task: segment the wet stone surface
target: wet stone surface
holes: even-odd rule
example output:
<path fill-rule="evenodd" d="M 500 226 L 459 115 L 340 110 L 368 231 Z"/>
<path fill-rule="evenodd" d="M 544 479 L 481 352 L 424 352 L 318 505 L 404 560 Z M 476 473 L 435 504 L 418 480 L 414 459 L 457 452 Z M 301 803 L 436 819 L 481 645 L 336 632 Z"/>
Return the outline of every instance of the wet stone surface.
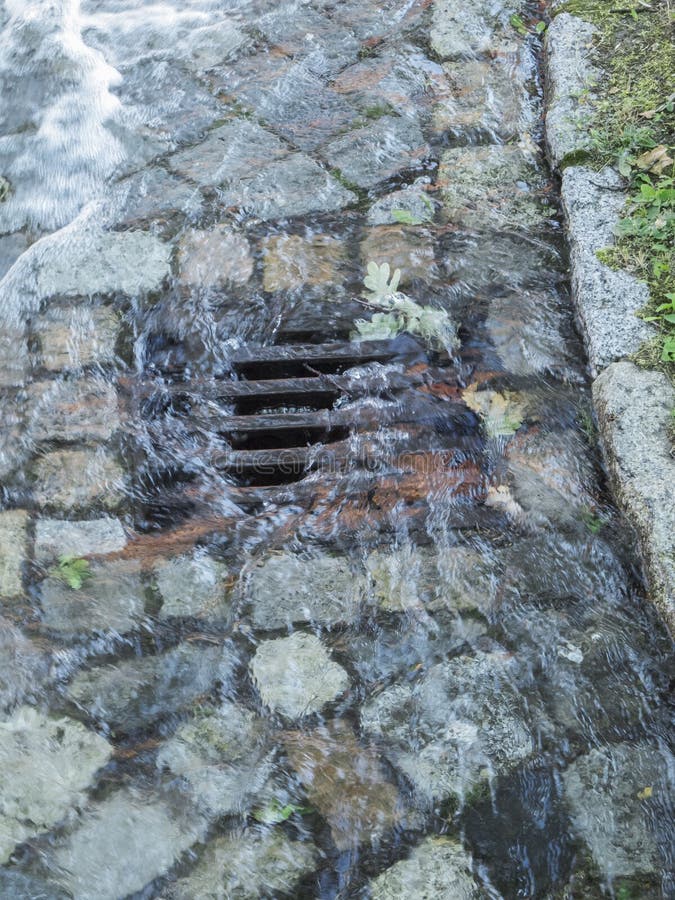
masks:
<path fill-rule="evenodd" d="M 328 652 L 318 638 L 312 635 L 297 632 L 289 637 L 263 642 L 258 648 L 250 664 L 251 673 L 263 701 L 272 711 L 276 711 L 291 720 L 320 711 L 326 704 L 334 700 L 349 687 L 349 679 L 345 670 L 330 659 Z"/>
<path fill-rule="evenodd" d="M 185 644 L 158 656 L 124 660 L 116 664 L 95 668 L 78 674 L 68 687 L 68 698 L 95 719 L 129 730 L 144 727 L 156 718 L 190 704 L 199 696 L 210 692 L 217 684 L 228 680 L 234 661 L 230 651 L 216 646 L 201 646 L 197 644 Z"/>
<path fill-rule="evenodd" d="M 176 733 L 160 750 L 157 757 L 157 767 L 169 769 L 174 775 L 185 779 L 193 796 L 201 808 L 210 815 L 222 815 L 244 811 L 263 788 L 272 770 L 269 736 L 264 721 L 248 710 L 231 703 L 225 703 L 218 709 L 201 708 L 198 718 L 180 727 Z"/>
<path fill-rule="evenodd" d="M 120 326 L 119 318 L 114 311 L 106 307 L 89 307 L 80 305 L 71 307 L 63 306 L 49 307 L 47 311 L 35 321 L 34 328 L 37 341 L 37 363 L 51 370 L 62 370 L 97 364 L 109 364 L 116 360 L 115 350 Z"/>
<path fill-rule="evenodd" d="M 253 608 L 252 619 L 257 626 L 266 630 L 281 628 L 297 623 L 312 622 L 328 625 L 351 621 L 358 615 L 364 588 L 363 581 L 356 579 L 347 561 L 339 558 L 323 557 L 305 559 L 283 554 L 269 558 L 253 568 L 247 580 L 244 591 Z"/>
<path fill-rule="evenodd" d="M 370 889 L 373 900 L 392 900 L 399 897 L 439 899 L 450 895 L 460 900 L 477 900 L 482 894 L 472 875 L 472 861 L 459 843 L 445 838 L 429 838 L 417 847 L 409 858 L 395 864 L 371 882 Z"/>
<path fill-rule="evenodd" d="M 104 739 L 74 720 L 49 718 L 30 707 L 19 707 L 11 717 L 0 722 L 0 756 L 4 771 L 12 771 L 12 779 L 4 784 L 0 793 L 2 812 L 0 816 L 0 856 L 5 863 L 15 846 L 40 831 L 44 831 L 56 824 L 81 800 L 84 791 L 92 781 L 96 771 L 108 762 L 113 750 Z"/>
<path fill-rule="evenodd" d="M 45 628 L 62 636 L 88 634 L 95 631 L 124 633 L 137 627 L 143 619 L 145 603 L 144 588 L 140 575 L 140 564 L 135 561 L 120 561 L 91 565 L 81 588 L 72 588 L 57 571 L 42 582 L 40 592 L 41 621 Z"/>
<path fill-rule="evenodd" d="M 13 510 L 0 513 L 0 597 L 7 600 L 23 592 L 23 568 L 27 561 L 27 527 L 29 520 L 29 516 L 27 512 L 20 510 Z"/>
<path fill-rule="evenodd" d="M 226 580 L 228 571 L 225 566 L 209 557 L 196 555 L 192 557 L 181 557 L 169 560 L 158 565 L 154 571 L 155 584 L 162 600 L 159 616 L 163 618 L 185 616 L 193 616 L 209 619 L 224 619 L 228 611 Z"/>
<path fill-rule="evenodd" d="M 362 709 L 361 724 L 367 733 L 382 740 L 387 756 L 410 780 L 421 797 L 429 802 L 464 797 L 483 779 L 506 772 L 534 751 L 534 740 L 526 723 L 526 714 L 510 681 L 516 678 L 517 663 L 504 651 L 496 650 L 490 653 L 481 653 L 474 658 L 464 657 L 434 667 L 415 686 L 396 685 L 378 695 Z"/>
<path fill-rule="evenodd" d="M 543 160 L 540 10 L 498 0 L 283 0 L 36 2 L 3 6 L 0 78 L 9 87 L 0 118 L 0 703 L 0 896 L 82 900 L 230 898 L 564 898 L 664 900 L 672 895 L 672 730 L 668 715 L 672 644 L 647 608 L 635 543 L 607 493 L 592 419 L 587 367 L 573 318 L 556 186 Z M 617 214 L 624 199 L 610 180 L 572 167 L 565 171 L 561 200 L 585 223 L 587 243 L 573 247 L 595 296 L 582 325 L 605 312 L 602 287 L 615 277 L 594 255 L 611 237 L 611 223 L 597 221 L 597 195 L 611 193 Z M 567 19 L 548 41 L 557 65 L 553 117 L 564 145 L 567 89 L 583 73 L 563 65 L 566 46 L 586 65 L 588 36 Z M 378 309 L 363 294 L 371 263 L 401 269 L 396 300 L 408 319 L 388 315 L 392 282 L 370 268 Z M 393 339 L 379 343 L 349 343 L 359 319 Z M 589 354 L 596 368 L 612 355 L 623 332 Z M 629 305 L 641 296 L 637 282 L 625 294 Z M 443 350 L 437 322 L 450 322 Z"/>
<path fill-rule="evenodd" d="M 124 471 L 113 455 L 100 450 L 55 450 L 38 458 L 35 467 L 35 485 L 33 494 L 37 504 L 43 508 L 52 508 L 70 512 L 98 506 L 111 510 L 118 506 L 123 496 Z"/>
<path fill-rule="evenodd" d="M 231 897 L 240 900 L 253 900 L 263 893 L 291 893 L 301 879 L 316 867 L 319 854 L 313 844 L 290 840 L 281 831 L 270 829 L 252 830 L 217 839 L 207 846 L 204 854 L 191 874 L 177 882 L 170 896 L 176 900 L 189 900 L 196 896 Z"/>
<path fill-rule="evenodd" d="M 203 821 L 196 818 L 176 816 L 167 803 L 160 800 L 149 801 L 139 793 L 123 790 L 83 811 L 78 826 L 66 840 L 52 852 L 48 861 L 58 874 L 59 880 L 71 894 L 90 900 L 105 898 L 111 900 L 134 893 L 168 870 L 178 858 L 203 836 Z"/>

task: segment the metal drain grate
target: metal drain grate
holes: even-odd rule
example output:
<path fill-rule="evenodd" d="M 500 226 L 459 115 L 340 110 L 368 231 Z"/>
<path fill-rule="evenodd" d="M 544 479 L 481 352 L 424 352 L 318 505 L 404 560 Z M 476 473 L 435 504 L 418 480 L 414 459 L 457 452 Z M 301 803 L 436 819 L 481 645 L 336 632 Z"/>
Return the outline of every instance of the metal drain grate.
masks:
<path fill-rule="evenodd" d="M 405 335 L 395 340 L 358 343 L 299 344 L 246 348 L 235 353 L 230 360 L 229 377 L 199 380 L 146 382 L 142 400 L 142 416 L 161 420 L 170 411 L 171 421 L 182 429 L 182 449 L 177 451 L 169 434 L 157 455 L 166 450 L 171 459 L 163 476 L 153 478 L 162 490 L 171 482 L 190 481 L 189 459 L 181 472 L 175 463 L 181 452 L 227 477 L 235 494 L 278 488 L 300 481 L 313 472 L 339 476 L 346 471 L 363 471 L 375 474 L 418 470 L 426 464 L 438 472 L 439 462 L 459 465 L 483 452 L 478 418 L 461 402 L 456 374 L 448 358 L 431 358 L 415 340 Z"/>

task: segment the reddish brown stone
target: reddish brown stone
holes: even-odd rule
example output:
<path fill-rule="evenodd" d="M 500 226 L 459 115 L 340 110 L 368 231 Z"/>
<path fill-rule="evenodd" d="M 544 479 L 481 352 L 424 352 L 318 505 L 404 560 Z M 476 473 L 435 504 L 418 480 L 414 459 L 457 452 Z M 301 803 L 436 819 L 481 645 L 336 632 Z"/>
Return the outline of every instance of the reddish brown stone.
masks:
<path fill-rule="evenodd" d="M 311 803 L 329 824 L 334 842 L 339 850 L 346 850 L 377 839 L 399 821 L 402 811 L 397 789 L 386 781 L 375 750 L 361 746 L 347 723 L 339 719 L 308 733 L 296 731 L 287 733 L 284 740 L 290 763 L 297 773 L 306 790 Z"/>

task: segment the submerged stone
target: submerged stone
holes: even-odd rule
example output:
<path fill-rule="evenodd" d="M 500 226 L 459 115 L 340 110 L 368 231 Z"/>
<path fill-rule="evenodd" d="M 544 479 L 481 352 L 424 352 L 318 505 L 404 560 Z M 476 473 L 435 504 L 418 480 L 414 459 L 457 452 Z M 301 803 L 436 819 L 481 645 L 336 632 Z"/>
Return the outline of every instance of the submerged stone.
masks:
<path fill-rule="evenodd" d="M 116 362 L 115 350 L 120 330 L 120 318 L 110 307 L 70 306 L 53 306 L 35 320 L 34 328 L 39 345 L 37 356 L 39 364 L 50 370 L 59 370 L 91 365 L 102 365 Z"/>
<path fill-rule="evenodd" d="M 166 802 L 159 800 L 149 801 L 139 793 L 124 789 L 87 809 L 82 815 L 78 827 L 49 854 L 48 861 L 59 870 L 59 880 L 73 896 L 83 900 L 114 900 L 134 894 L 170 868 L 186 850 L 203 837 L 204 824 L 200 819 L 178 818 Z"/>
<path fill-rule="evenodd" d="M 447 610 L 455 612 L 476 611 L 487 614 L 492 610 L 496 595 L 499 565 L 486 548 L 480 551 L 465 547 L 452 547 L 438 551 L 430 551 L 420 548 L 404 547 L 392 552 L 375 551 L 367 558 L 366 565 L 371 581 L 371 589 L 378 603 L 383 609 L 396 612 L 420 610 L 434 611 Z"/>
<path fill-rule="evenodd" d="M 253 260 L 248 242 L 244 236 L 225 226 L 215 226 L 211 231 L 192 230 L 185 233 L 179 242 L 178 255 L 178 280 L 181 285 L 206 290 L 221 288 L 231 285 L 242 286 L 248 282 L 253 272 Z"/>
<path fill-rule="evenodd" d="M 518 12 L 519 7 L 514 3 L 502 0 L 467 0 L 460 6 L 453 0 L 435 0 L 433 10 L 433 18 L 430 36 L 432 49 L 443 59 L 464 59 L 500 51 L 515 49 L 517 33 L 509 27 L 509 18 Z"/>
<path fill-rule="evenodd" d="M 444 64 L 443 69 L 448 83 L 447 94 L 433 110 L 433 127 L 436 132 L 450 132 L 454 135 L 485 135 L 509 141 L 528 130 L 527 99 L 523 76 L 518 69 L 518 59 L 506 54 L 487 61 L 477 60 L 466 60 Z"/>
<path fill-rule="evenodd" d="M 357 197 L 313 160 L 301 153 L 294 153 L 284 158 L 266 165 L 250 178 L 230 182 L 218 196 L 222 206 L 240 208 L 246 215 L 264 220 L 271 220 L 304 215 L 311 212 L 327 212 L 339 210 L 356 202 Z"/>
<path fill-rule="evenodd" d="M 109 381 L 94 376 L 87 379 L 35 382 L 29 389 L 28 431 L 33 441 L 107 441 L 120 425 L 116 389 Z"/>
<path fill-rule="evenodd" d="M 431 281 L 438 275 L 435 259 L 434 238 L 429 228 L 408 227 L 398 224 L 369 228 L 360 246 L 361 255 L 365 271 L 369 262 L 375 262 L 381 265 L 388 262 L 392 270 L 399 268 L 401 272 L 401 285 L 409 285 L 412 279 Z"/>
<path fill-rule="evenodd" d="M 38 645 L 25 636 L 8 620 L 0 618 L 0 708 L 5 709 L 12 708 L 18 703 L 28 700 L 35 700 L 48 676 L 50 656 Z"/>
<path fill-rule="evenodd" d="M 435 206 L 429 196 L 426 189 L 429 185 L 427 179 L 418 179 L 413 185 L 390 193 L 383 196 L 372 204 L 368 213 L 368 223 L 372 225 L 381 225 L 402 224 L 402 220 L 407 220 L 409 224 L 420 225 L 433 221 Z"/>
<path fill-rule="evenodd" d="M 191 874 L 176 883 L 172 896 L 176 900 L 192 900 L 197 897 L 218 900 L 257 900 L 261 897 L 270 897 L 292 894 L 300 880 L 314 870 L 319 860 L 319 852 L 312 843 L 291 840 L 281 831 L 276 829 L 266 830 L 252 829 L 216 839 L 209 844 L 198 864 Z"/>
<path fill-rule="evenodd" d="M 470 300 L 478 295 L 512 292 L 518 294 L 523 290 L 550 290 L 551 281 L 563 281 L 563 262 L 559 253 L 553 245 L 543 240 L 536 240 L 528 235 L 509 234 L 492 231 L 487 234 L 473 233 L 451 233 L 443 246 L 439 259 L 453 291 Z"/>
<path fill-rule="evenodd" d="M 216 709 L 202 709 L 198 717 L 181 726 L 173 737 L 160 749 L 157 759 L 158 768 L 167 767 L 173 774 L 185 778 L 194 797 L 205 810 L 218 816 L 243 812 L 265 785 L 273 769 L 267 730 L 264 721 L 245 708 L 228 702 Z"/>
<path fill-rule="evenodd" d="M 34 499 L 39 506 L 71 511 L 96 506 L 112 509 L 118 507 L 124 495 L 124 471 L 112 455 L 101 450 L 84 449 L 80 450 L 59 450 L 48 453 L 39 458 L 35 466 L 35 486 L 33 492 Z"/>
<path fill-rule="evenodd" d="M 40 593 L 40 601 L 43 613 L 42 622 L 45 628 L 61 635 L 89 634 L 95 631 L 124 633 L 138 626 L 144 615 L 144 589 L 141 579 L 141 564 L 134 559 L 94 564 L 88 569 L 90 577 L 85 579 L 81 588 L 73 589 L 55 572 L 42 582 Z"/>
<path fill-rule="evenodd" d="M 82 798 L 82 794 L 92 781 L 96 771 L 107 763 L 112 754 L 112 748 L 104 739 L 74 720 L 66 718 L 49 718 L 31 707 L 21 707 L 7 720 L 0 722 L 0 762 L 3 771 L 12 775 L 4 779 L 0 791 L 0 862 L 6 862 L 16 844 L 57 824 Z"/>
<path fill-rule="evenodd" d="M 154 571 L 157 587 L 162 598 L 162 604 L 159 614 L 160 618 L 187 616 L 194 616 L 203 618 L 221 620 L 227 617 L 229 607 L 226 584 L 227 570 L 225 566 L 208 556 L 196 555 L 175 558 L 159 564 Z"/>
<path fill-rule="evenodd" d="M 324 625 L 351 622 L 357 617 L 363 596 L 363 586 L 354 575 L 346 559 L 324 556 L 309 559 L 286 553 L 270 556 L 252 570 L 245 587 L 246 593 L 253 606 L 253 621 L 258 628 L 271 629 L 279 628 L 302 622 L 314 622 Z"/>
<path fill-rule="evenodd" d="M 36 288 L 39 298 L 100 295 L 122 293 L 131 296 L 158 290 L 170 272 L 171 247 L 149 233 L 139 231 L 119 232 L 101 232 L 88 234 L 87 239 L 69 244 L 67 250 L 58 255 L 53 252 L 48 263 L 37 268 Z"/>
<path fill-rule="evenodd" d="M 229 73 L 225 88 L 228 94 L 232 94 L 242 103 L 254 110 L 256 116 L 267 123 L 300 150 L 313 151 L 349 126 L 357 118 L 357 111 L 302 63 L 293 62 L 289 66 L 287 58 L 276 56 L 260 65 L 256 58 L 244 60 L 239 69 Z M 264 65 L 265 69 L 263 78 L 260 70 Z"/>
<path fill-rule="evenodd" d="M 210 133 L 206 140 L 201 143 L 172 155 L 168 161 L 170 168 L 204 187 L 214 188 L 228 182 L 234 182 L 247 176 L 288 153 L 288 149 L 281 140 L 258 125 L 247 120 L 240 119 L 221 126 Z"/>
<path fill-rule="evenodd" d="M 600 871 L 610 883 L 621 876 L 646 875 L 663 871 L 668 845 L 667 809 L 672 809 L 673 786 L 672 781 L 673 757 L 664 750 L 658 750 L 646 745 L 617 744 L 594 750 L 576 760 L 563 774 L 564 794 L 577 833 L 586 842 Z"/>
<path fill-rule="evenodd" d="M 191 184 L 159 167 L 150 167 L 119 182 L 116 186 L 116 192 L 120 195 L 118 218 L 118 225 L 135 225 L 148 222 L 165 221 L 177 214 L 184 214 L 191 217 L 199 214 L 202 204 L 202 197 L 199 191 Z"/>
<path fill-rule="evenodd" d="M 16 232 L 11 234 L 6 234 L 0 237 L 0 279 L 3 277 L 21 255 L 30 245 L 30 238 L 22 232 Z"/>
<path fill-rule="evenodd" d="M 345 249 L 343 244 L 338 240 L 329 236 L 319 235 L 307 240 L 297 235 L 284 235 L 269 236 L 263 243 L 263 286 L 265 291 L 271 292 L 293 290 L 305 286 L 313 286 L 340 283 L 340 266 L 345 260 Z"/>
<path fill-rule="evenodd" d="M 309 732 L 290 732 L 285 735 L 284 742 L 290 763 L 304 786 L 311 804 L 329 824 L 333 840 L 339 851 L 355 848 L 364 843 L 376 843 L 401 820 L 402 806 L 397 789 L 386 780 L 377 754 L 373 749 L 361 747 L 348 723 L 335 719 L 330 724 Z"/>
<path fill-rule="evenodd" d="M 578 431 L 573 429 L 549 431 L 543 428 L 535 428 L 520 436 L 516 435 L 507 447 L 505 454 L 513 480 L 514 496 L 533 522 L 539 519 L 542 523 L 571 520 L 583 521 L 584 514 L 595 507 L 598 489 L 596 472 L 584 451 L 584 446 Z"/>
<path fill-rule="evenodd" d="M 29 366 L 29 356 L 24 326 L 15 327 L 5 323 L 0 326 L 0 388 L 19 386 L 23 384 L 28 380 Z"/>
<path fill-rule="evenodd" d="M 121 522 L 117 518 L 103 517 L 98 519 L 79 521 L 69 521 L 57 519 L 38 518 L 35 525 L 35 556 L 37 561 L 43 562 L 56 559 L 61 556 L 85 557 L 94 554 L 103 554 L 121 551 L 126 546 L 127 538 Z"/>
<path fill-rule="evenodd" d="M 370 882 L 370 895 L 373 900 L 400 900 L 405 897 L 412 900 L 477 900 L 484 895 L 475 880 L 472 871 L 473 863 L 471 857 L 457 841 L 443 837 L 429 837 L 416 847 L 408 858 L 396 863 Z"/>
<path fill-rule="evenodd" d="M 523 230 L 544 223 L 546 216 L 542 198 L 538 194 L 544 186 L 544 180 L 532 157 L 517 145 L 501 146 L 494 145 L 485 147 L 463 147 L 450 149 L 443 153 L 439 173 L 439 180 L 445 214 L 451 223 L 477 229 L 510 227 Z"/>
<path fill-rule="evenodd" d="M 21 510 L 0 511 L 0 598 L 6 600 L 21 595 L 23 591 L 23 570 L 28 560 L 28 537 L 27 530 L 30 517 L 28 512 Z"/>
<path fill-rule="evenodd" d="M 363 188 L 368 188 L 406 169 L 412 168 L 423 160 L 429 151 L 419 126 L 408 119 L 385 116 L 372 124 L 349 133 L 331 142 L 322 153 L 330 165 L 339 170 L 348 181 Z"/>
<path fill-rule="evenodd" d="M 264 703 L 275 711 L 290 719 L 294 719 L 320 711 L 327 704 L 334 700 L 349 687 L 349 679 L 346 671 L 332 660 L 321 641 L 313 635 L 297 632 L 288 637 L 263 642 L 259 645 L 250 665 L 251 674 Z"/>
<path fill-rule="evenodd" d="M 491 300 L 485 327 L 505 371 L 517 375 L 525 375 L 550 372 L 571 374 L 573 365 L 571 348 L 567 346 L 563 336 L 562 317 L 559 307 L 560 300 L 557 294 L 526 291 L 515 294 L 497 297 Z"/>
<path fill-rule="evenodd" d="M 130 659 L 81 672 L 72 681 L 67 692 L 69 698 L 94 718 L 111 726 L 129 731 L 146 726 L 158 717 L 179 710 L 192 702 L 195 698 L 212 690 L 218 682 L 228 681 L 235 661 L 232 651 L 227 648 L 190 643 L 184 644 L 161 655 Z"/>
<path fill-rule="evenodd" d="M 387 757 L 413 784 L 421 799 L 430 803 L 451 799 L 461 799 L 481 781 L 506 772 L 533 752 L 535 745 L 526 718 L 524 703 L 517 689 L 518 666 L 510 655 L 504 652 L 478 652 L 475 657 L 463 656 L 435 666 L 414 685 L 398 684 L 384 690 L 362 708 L 361 723 L 366 733 L 383 741 Z"/>

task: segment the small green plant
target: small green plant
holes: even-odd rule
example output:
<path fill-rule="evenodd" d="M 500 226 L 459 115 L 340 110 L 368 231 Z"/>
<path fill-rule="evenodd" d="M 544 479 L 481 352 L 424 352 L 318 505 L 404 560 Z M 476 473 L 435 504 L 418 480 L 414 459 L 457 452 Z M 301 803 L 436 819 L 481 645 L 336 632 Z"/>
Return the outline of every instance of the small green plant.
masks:
<path fill-rule="evenodd" d="M 401 208 L 395 208 L 391 210 L 392 216 L 397 223 L 407 225 L 420 225 L 432 221 L 434 211 L 434 207 L 432 202 L 426 194 L 422 193 L 419 197 L 426 209 L 421 215 L 416 215 L 407 209 Z"/>
<path fill-rule="evenodd" d="M 582 512 L 581 519 L 591 534 L 597 535 L 607 523 L 607 519 L 602 516 L 596 515 L 590 510 L 588 509 Z"/>
<path fill-rule="evenodd" d="M 518 14 L 514 14 L 510 16 L 509 22 L 512 27 L 516 30 L 519 35 L 524 36 L 528 35 L 528 30 L 526 25 L 522 18 Z"/>
<path fill-rule="evenodd" d="M 55 576 L 66 582 L 71 589 L 76 590 L 81 589 L 85 581 L 92 577 L 89 563 L 86 559 L 76 558 L 72 556 L 60 556 L 58 565 L 55 570 Z"/>
<path fill-rule="evenodd" d="M 392 273 L 388 262 L 381 265 L 371 261 L 368 265 L 368 273 L 363 282 L 367 290 L 362 295 L 368 306 L 376 311 L 369 320 L 360 319 L 355 322 L 356 331 L 351 334 L 352 340 L 382 340 L 391 339 L 404 332 L 419 336 L 430 345 L 437 346 L 450 350 L 456 345 L 456 330 L 447 312 L 443 310 L 422 306 L 403 293 L 397 291 L 401 275 L 399 268 Z"/>
<path fill-rule="evenodd" d="M 287 820 L 294 814 L 305 815 L 314 811 L 309 807 L 305 807 L 290 803 L 283 805 L 278 799 L 274 798 L 265 805 L 254 810 L 252 814 L 254 819 L 262 824 L 272 825 L 279 824 Z"/>
<path fill-rule="evenodd" d="M 401 276 L 401 270 L 397 268 L 391 273 L 390 265 L 386 262 L 380 265 L 373 261 L 369 261 L 367 268 L 367 273 L 363 283 L 367 290 L 363 295 L 365 299 L 371 302 L 381 303 L 397 291 Z"/>
<path fill-rule="evenodd" d="M 414 215 L 413 213 L 405 209 L 392 209 L 391 214 L 395 221 L 400 224 L 409 225 L 418 225 L 423 224 L 426 220 Z"/>

